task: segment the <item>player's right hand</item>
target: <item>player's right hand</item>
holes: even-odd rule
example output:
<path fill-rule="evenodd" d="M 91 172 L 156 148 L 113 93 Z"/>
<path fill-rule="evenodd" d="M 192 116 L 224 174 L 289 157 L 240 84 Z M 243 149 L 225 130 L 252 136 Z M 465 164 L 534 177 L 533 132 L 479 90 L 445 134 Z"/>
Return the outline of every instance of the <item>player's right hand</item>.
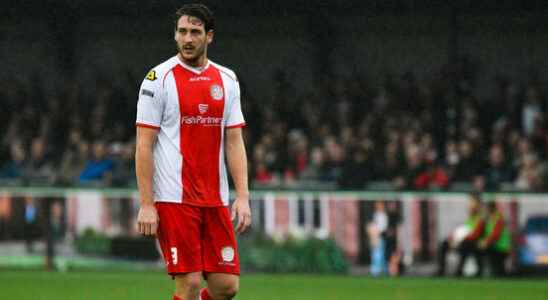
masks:
<path fill-rule="evenodd" d="M 138 232 L 144 235 L 155 235 L 157 231 L 159 219 L 155 206 L 153 205 L 142 205 L 139 210 L 137 222 Z"/>

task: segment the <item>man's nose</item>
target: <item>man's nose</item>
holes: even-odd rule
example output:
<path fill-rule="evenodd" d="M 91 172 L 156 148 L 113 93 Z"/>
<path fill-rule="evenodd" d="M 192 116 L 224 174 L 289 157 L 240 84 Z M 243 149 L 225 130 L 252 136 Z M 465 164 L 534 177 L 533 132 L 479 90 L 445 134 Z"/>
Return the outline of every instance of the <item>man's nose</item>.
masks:
<path fill-rule="evenodd" d="M 183 42 L 192 42 L 192 39 L 190 33 L 185 33 L 183 36 Z"/>

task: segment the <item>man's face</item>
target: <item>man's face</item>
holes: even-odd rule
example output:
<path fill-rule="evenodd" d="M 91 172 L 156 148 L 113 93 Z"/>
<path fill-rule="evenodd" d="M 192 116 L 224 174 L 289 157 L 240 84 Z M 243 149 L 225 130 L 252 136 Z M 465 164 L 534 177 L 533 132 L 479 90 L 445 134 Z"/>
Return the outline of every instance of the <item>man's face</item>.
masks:
<path fill-rule="evenodd" d="M 24 148 L 19 144 L 13 144 L 13 145 L 11 148 L 11 154 L 13 161 L 17 162 L 21 162 L 25 160 L 26 153 L 25 152 Z"/>
<path fill-rule="evenodd" d="M 35 139 L 32 143 L 31 147 L 31 151 L 32 157 L 37 158 L 35 159 L 40 159 L 44 156 L 45 152 L 45 146 L 43 140 L 39 139 Z"/>
<path fill-rule="evenodd" d="M 493 147 L 490 152 L 490 159 L 491 165 L 497 167 L 503 164 L 504 158 L 504 154 L 501 148 L 499 147 Z"/>
<path fill-rule="evenodd" d="M 94 158 L 98 160 L 102 159 L 105 155 L 105 146 L 103 143 L 99 142 L 93 145 L 93 152 Z"/>
<path fill-rule="evenodd" d="M 195 62 L 206 54 L 207 46 L 212 40 L 213 36 L 213 31 L 211 30 L 206 33 L 205 28 L 205 24 L 200 19 L 191 16 L 183 15 L 178 19 L 175 35 L 175 39 L 180 53 L 184 61 L 191 62 Z"/>
<path fill-rule="evenodd" d="M 478 201 L 474 199 L 471 199 L 469 202 L 468 206 L 469 214 L 473 215 L 478 213 L 480 206 Z"/>

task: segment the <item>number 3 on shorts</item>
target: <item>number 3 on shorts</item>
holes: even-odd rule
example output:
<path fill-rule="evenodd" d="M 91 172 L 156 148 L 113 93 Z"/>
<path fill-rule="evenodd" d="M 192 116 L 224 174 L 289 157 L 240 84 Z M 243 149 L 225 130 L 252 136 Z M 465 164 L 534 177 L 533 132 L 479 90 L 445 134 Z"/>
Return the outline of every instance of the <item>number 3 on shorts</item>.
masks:
<path fill-rule="evenodd" d="M 175 265 L 177 264 L 177 248 L 175 247 L 171 247 L 172 262 L 174 266 Z"/>

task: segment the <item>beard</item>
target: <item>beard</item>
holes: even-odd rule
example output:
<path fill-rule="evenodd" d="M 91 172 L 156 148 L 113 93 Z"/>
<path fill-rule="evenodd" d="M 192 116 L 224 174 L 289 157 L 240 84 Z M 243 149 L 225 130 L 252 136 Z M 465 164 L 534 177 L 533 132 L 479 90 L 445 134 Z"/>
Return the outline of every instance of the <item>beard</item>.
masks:
<path fill-rule="evenodd" d="M 190 47 L 177 44 L 177 46 L 179 53 L 185 62 L 189 63 L 190 64 L 197 63 L 205 54 L 206 47 L 205 44 L 200 47 L 192 46 Z"/>

